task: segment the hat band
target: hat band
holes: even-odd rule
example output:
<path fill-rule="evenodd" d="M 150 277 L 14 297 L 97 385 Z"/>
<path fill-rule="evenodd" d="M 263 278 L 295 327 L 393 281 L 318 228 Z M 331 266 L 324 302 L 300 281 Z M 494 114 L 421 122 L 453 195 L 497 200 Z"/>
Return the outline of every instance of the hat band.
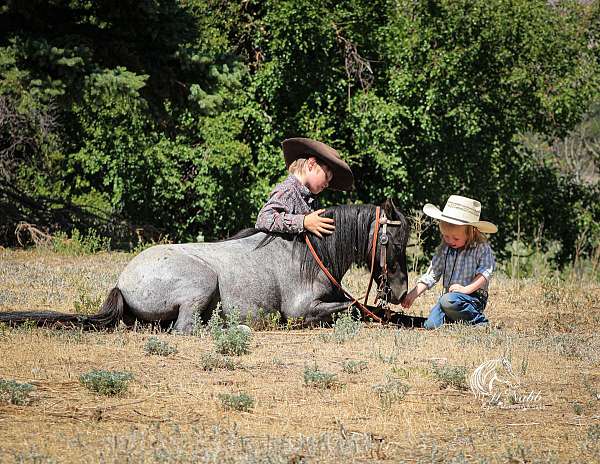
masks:
<path fill-rule="evenodd" d="M 446 215 L 443 213 L 442 212 L 442 217 L 458 221 L 465 224 L 469 224 L 473 222 L 478 222 L 476 221 L 470 221 L 458 218 L 451 216 Z"/>

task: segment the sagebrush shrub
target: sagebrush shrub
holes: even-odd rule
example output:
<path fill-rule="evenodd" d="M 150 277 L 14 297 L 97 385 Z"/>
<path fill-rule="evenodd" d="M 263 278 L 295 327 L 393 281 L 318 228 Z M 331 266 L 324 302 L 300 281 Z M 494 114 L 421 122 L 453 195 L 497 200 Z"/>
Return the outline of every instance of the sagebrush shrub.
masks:
<path fill-rule="evenodd" d="M 90 390 L 96 393 L 109 396 L 117 395 L 126 391 L 128 387 L 128 382 L 133 379 L 132 373 L 113 371 L 93 370 L 85 374 L 82 374 L 79 378 L 80 383 Z"/>
<path fill-rule="evenodd" d="M 396 379 L 389 378 L 384 383 L 375 385 L 372 388 L 377 395 L 384 409 L 388 409 L 392 404 L 402 400 L 406 395 L 410 388 L 410 386 Z"/>
<path fill-rule="evenodd" d="M 53 251 L 57 253 L 72 256 L 78 256 L 97 253 L 103 251 L 110 251 L 110 238 L 100 236 L 94 228 L 87 230 L 87 234 L 83 234 L 77 229 L 73 229 L 70 239 L 65 232 L 59 232 L 53 236 L 51 242 Z"/>
<path fill-rule="evenodd" d="M 367 369 L 367 365 L 368 365 L 366 361 L 358 360 L 346 360 L 343 366 L 343 371 L 350 374 L 355 374 Z"/>
<path fill-rule="evenodd" d="M 333 340 L 340 344 L 352 339 L 358 335 L 362 325 L 361 321 L 356 319 L 351 310 L 349 309 L 337 317 L 337 318 L 333 326 Z"/>
<path fill-rule="evenodd" d="M 16 405 L 27 405 L 31 402 L 29 395 L 35 387 L 33 385 L 26 383 L 20 383 L 13 380 L 6 380 L 0 379 L 0 403 L 6 403 Z"/>
<path fill-rule="evenodd" d="M 328 389 L 333 388 L 340 385 L 335 374 L 322 371 L 316 366 L 306 366 L 304 372 L 304 381 L 305 385 L 321 389 Z"/>
<path fill-rule="evenodd" d="M 203 353 L 200 358 L 200 366 L 203 370 L 208 371 L 212 371 L 218 369 L 235 370 L 236 366 L 234 361 L 227 357 L 215 352 L 209 352 L 207 353 Z"/>
<path fill-rule="evenodd" d="M 219 397 L 224 408 L 232 410 L 249 412 L 253 408 L 254 404 L 254 399 L 247 394 L 242 392 L 238 394 L 220 394 Z"/>
<path fill-rule="evenodd" d="M 432 371 L 433 375 L 440 385 L 440 388 L 445 388 L 449 386 L 462 390 L 467 390 L 468 386 L 466 380 L 467 367 L 463 366 L 453 366 L 449 365 L 445 366 L 432 365 Z"/>
<path fill-rule="evenodd" d="M 221 319 L 217 308 L 213 313 L 209 322 L 209 330 L 212 336 L 216 352 L 225 355 L 240 355 L 250 353 L 251 332 L 247 326 L 243 326 L 239 324 L 239 311 L 235 310 L 226 314 L 226 324 L 224 325 Z"/>
<path fill-rule="evenodd" d="M 177 353 L 178 351 L 176 347 L 172 346 L 167 342 L 159 339 L 158 337 L 152 336 L 147 341 L 144 347 L 146 354 L 151 355 L 168 356 Z"/>

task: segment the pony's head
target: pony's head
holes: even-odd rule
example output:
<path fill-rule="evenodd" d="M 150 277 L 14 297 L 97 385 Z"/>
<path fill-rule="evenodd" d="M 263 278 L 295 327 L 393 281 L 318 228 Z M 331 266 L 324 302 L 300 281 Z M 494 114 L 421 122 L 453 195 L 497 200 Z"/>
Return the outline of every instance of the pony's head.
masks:
<path fill-rule="evenodd" d="M 381 245 L 386 247 L 385 259 L 387 266 L 387 276 L 390 293 L 388 296 L 388 302 L 395 304 L 399 304 L 407 293 L 408 285 L 408 277 L 406 257 L 406 250 L 409 233 L 408 222 L 404 216 L 389 198 L 381 207 L 385 214 L 386 218 L 395 224 L 388 224 L 386 234 L 388 238 L 383 238 L 383 241 L 388 243 L 382 243 L 382 237 L 383 232 L 380 228 L 377 252 L 381 257 Z M 382 272 L 381 265 L 379 265 L 379 273 Z"/>

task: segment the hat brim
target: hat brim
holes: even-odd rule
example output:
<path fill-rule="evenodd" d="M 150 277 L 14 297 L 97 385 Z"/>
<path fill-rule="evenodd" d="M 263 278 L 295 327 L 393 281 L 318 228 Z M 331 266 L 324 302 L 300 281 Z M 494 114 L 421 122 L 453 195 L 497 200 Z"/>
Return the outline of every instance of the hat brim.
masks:
<path fill-rule="evenodd" d="M 451 218 L 444 215 L 442 211 L 434 205 L 427 203 L 423 208 L 423 212 L 427 215 L 435 219 L 443 221 L 449 223 L 457 225 L 470 225 L 478 228 L 481 232 L 486 233 L 495 233 L 499 230 L 496 225 L 490 222 L 486 221 L 475 221 L 477 222 L 462 221 L 455 218 Z"/>
<path fill-rule="evenodd" d="M 336 190 L 352 190 L 354 187 L 354 178 L 351 170 L 345 161 L 343 161 L 337 151 L 325 144 L 311 139 L 303 138 L 291 138 L 283 141 L 282 145 L 286 167 L 289 167 L 296 159 L 309 156 L 313 156 L 326 163 L 332 172 L 332 178 L 329 184 L 329 188 Z"/>

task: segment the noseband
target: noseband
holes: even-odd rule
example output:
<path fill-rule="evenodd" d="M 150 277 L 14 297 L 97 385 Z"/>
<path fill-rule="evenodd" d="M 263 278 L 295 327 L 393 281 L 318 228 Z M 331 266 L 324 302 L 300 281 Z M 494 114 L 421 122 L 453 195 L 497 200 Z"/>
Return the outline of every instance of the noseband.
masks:
<path fill-rule="evenodd" d="M 378 241 L 380 244 L 380 266 L 381 272 L 379 276 L 380 281 L 378 286 L 376 300 L 381 296 L 382 308 L 387 309 L 387 300 L 390 290 L 388 283 L 387 256 L 387 247 L 389 240 L 387 233 L 387 226 L 399 226 L 404 224 L 400 221 L 396 221 L 388 220 L 381 208 L 376 206 L 375 223 L 373 237 L 371 241 L 371 262 L 370 277 L 367 292 L 364 299 L 364 303 L 361 303 L 346 290 L 341 285 L 328 270 L 317 254 L 307 234 L 305 234 L 305 241 L 315 260 L 321 269 L 331 282 L 348 298 L 352 300 L 351 304 L 355 304 L 360 308 L 364 315 L 369 317 L 383 324 L 383 320 L 372 312 L 366 307 L 368 298 L 374 278 L 375 262 L 376 251 Z M 382 230 L 381 239 L 378 234 L 381 225 Z"/>

